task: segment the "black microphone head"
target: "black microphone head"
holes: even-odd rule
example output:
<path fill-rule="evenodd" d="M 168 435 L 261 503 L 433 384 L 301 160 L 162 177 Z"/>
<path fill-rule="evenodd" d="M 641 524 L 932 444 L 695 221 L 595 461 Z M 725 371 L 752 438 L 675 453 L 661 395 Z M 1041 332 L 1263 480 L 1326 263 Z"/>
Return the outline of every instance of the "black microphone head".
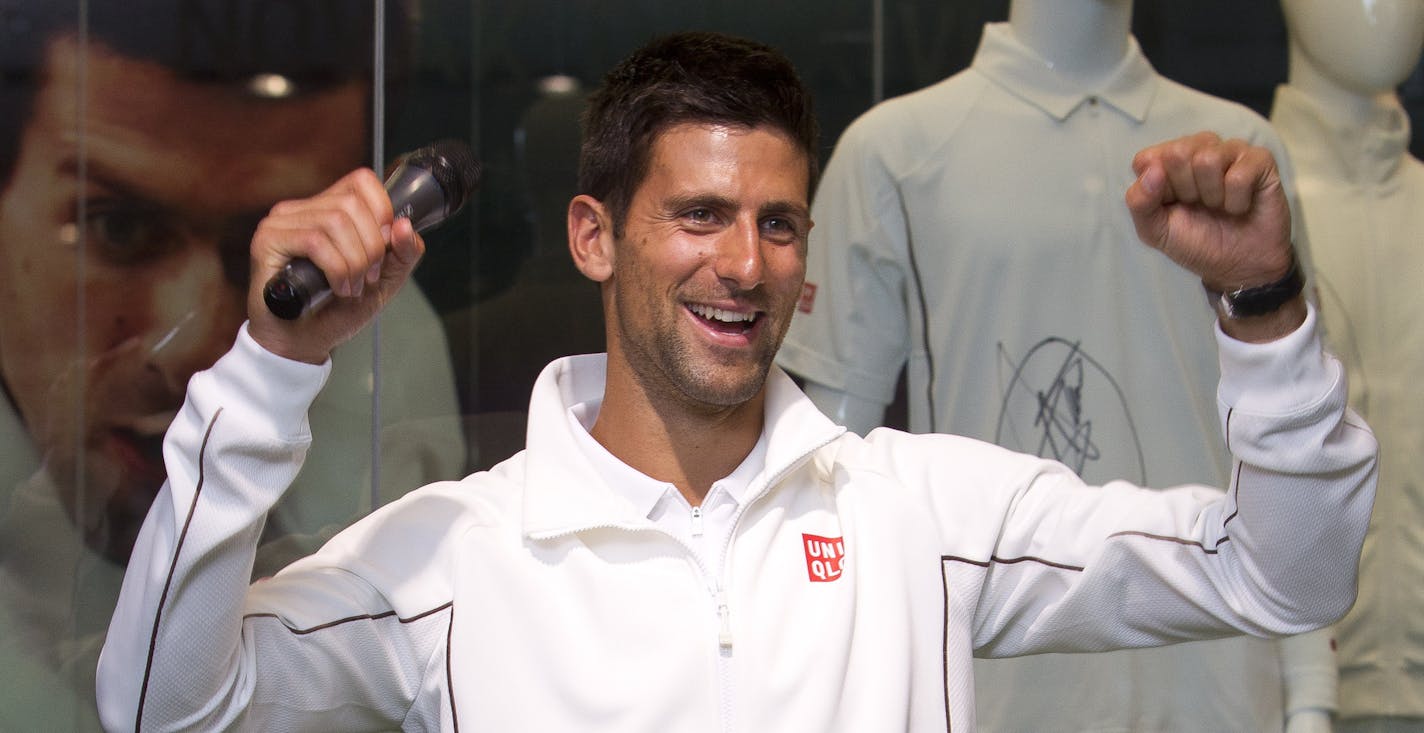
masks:
<path fill-rule="evenodd" d="M 458 140 L 448 139 L 438 141 L 399 157 L 385 183 L 396 217 L 408 217 L 416 231 L 424 231 L 439 224 L 460 210 L 478 187 L 481 174 L 481 166 L 468 145 Z M 263 295 L 268 308 L 280 318 L 291 320 L 323 305 L 332 294 L 324 274 L 309 260 L 299 258 L 290 262 L 265 285 Z"/>
<path fill-rule="evenodd" d="M 397 165 L 385 183 L 397 216 L 409 218 L 417 231 L 423 232 L 439 224 L 458 212 L 472 195 L 479 184 L 481 167 L 468 145 L 457 140 L 442 140 L 402 155 L 397 160 Z"/>
<path fill-rule="evenodd" d="M 479 186 L 483 168 L 469 146 L 462 141 L 454 139 L 443 139 L 413 151 L 405 157 L 405 164 L 425 169 L 430 173 L 445 192 L 449 214 L 458 211 Z"/>

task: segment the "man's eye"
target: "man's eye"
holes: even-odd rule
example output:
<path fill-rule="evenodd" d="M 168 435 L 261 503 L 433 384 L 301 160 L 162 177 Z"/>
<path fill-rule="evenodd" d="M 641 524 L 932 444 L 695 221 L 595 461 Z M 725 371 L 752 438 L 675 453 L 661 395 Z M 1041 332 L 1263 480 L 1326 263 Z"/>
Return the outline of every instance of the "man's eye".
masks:
<path fill-rule="evenodd" d="M 761 225 L 764 235 L 777 241 L 793 241 L 800 237 L 800 228 L 794 220 L 788 217 L 772 216 L 762 220 Z"/>
<path fill-rule="evenodd" d="M 705 208 L 696 208 L 687 212 L 686 217 L 695 223 L 704 224 L 715 222 L 715 214 L 711 209 Z"/>
<path fill-rule="evenodd" d="M 120 202 L 92 202 L 87 207 L 84 228 L 89 247 L 106 263 L 117 265 L 139 264 L 162 256 L 180 245 L 180 235 L 177 228 L 165 213 L 154 208 Z"/>

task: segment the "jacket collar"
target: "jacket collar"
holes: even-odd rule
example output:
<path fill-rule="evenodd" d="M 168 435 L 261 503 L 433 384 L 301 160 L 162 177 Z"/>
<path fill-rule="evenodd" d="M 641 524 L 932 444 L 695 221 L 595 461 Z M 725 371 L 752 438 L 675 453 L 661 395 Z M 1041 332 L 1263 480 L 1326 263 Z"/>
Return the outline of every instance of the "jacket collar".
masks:
<path fill-rule="evenodd" d="M 1407 154 L 1410 135 L 1410 122 L 1398 99 L 1391 97 L 1377 102 L 1368 122 L 1362 127 L 1345 123 L 1332 117 L 1320 104 L 1298 89 L 1289 85 L 1279 85 L 1276 91 L 1270 119 L 1287 148 L 1297 174 L 1309 172 L 1310 176 L 1360 184 L 1384 184 L 1393 177 Z"/>
<path fill-rule="evenodd" d="M 1137 122 L 1144 121 L 1156 92 L 1158 77 L 1154 69 L 1142 54 L 1136 39 L 1129 36 L 1129 50 L 1114 71 L 1097 86 L 1075 86 L 1054 71 L 1050 64 L 1016 39 L 1007 23 L 991 23 L 986 25 L 971 67 L 1009 93 L 1022 99 L 1061 122 L 1091 98 L 1100 99 Z"/>
<path fill-rule="evenodd" d="M 651 526 L 644 514 L 605 483 L 578 445 L 572 432 L 578 428 L 567 412 L 574 405 L 602 398 L 606 373 L 605 354 L 564 357 L 545 367 L 532 390 L 526 447 L 523 528 L 527 537 L 543 539 L 597 527 L 635 529 Z M 768 377 L 765 434 L 767 451 L 764 471 L 752 481 L 745 501 L 755 501 L 778 477 L 846 430 L 826 418 L 779 367 L 773 366 Z"/>

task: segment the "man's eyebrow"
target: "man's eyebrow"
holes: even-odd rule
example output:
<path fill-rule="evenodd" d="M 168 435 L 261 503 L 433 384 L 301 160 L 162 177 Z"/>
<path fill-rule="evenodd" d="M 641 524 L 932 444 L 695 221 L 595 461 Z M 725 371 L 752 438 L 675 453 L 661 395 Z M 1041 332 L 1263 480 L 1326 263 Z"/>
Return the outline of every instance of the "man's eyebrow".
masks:
<path fill-rule="evenodd" d="M 672 211 L 680 211 L 692 208 L 706 208 L 722 210 L 734 209 L 738 206 L 735 201 L 727 197 L 715 194 L 705 193 L 689 193 L 669 196 L 664 202 L 665 209 Z"/>
<path fill-rule="evenodd" d="M 777 215 L 788 216 L 806 219 L 810 219 L 810 211 L 806 205 L 792 201 L 773 201 L 765 204 L 759 209 L 759 215 L 763 217 Z"/>
<path fill-rule="evenodd" d="M 112 192 L 111 196 L 133 209 L 157 212 L 180 217 L 187 212 L 168 204 L 141 189 L 126 182 L 108 168 L 91 160 L 83 171 L 84 179 Z M 227 224 L 239 224 L 248 229 L 256 229 L 256 223 L 268 214 L 272 205 L 263 205 L 248 210 L 227 212 L 221 219 Z M 80 174 L 79 160 L 73 156 L 61 160 L 58 166 L 60 173 L 78 178 Z"/>
<path fill-rule="evenodd" d="M 669 196 L 663 204 L 669 211 L 681 211 L 693 208 L 706 208 L 720 210 L 729 210 L 738 208 L 738 203 L 729 197 L 709 193 L 703 194 L 694 193 Z M 758 217 L 779 215 L 803 218 L 810 218 L 809 207 L 801 203 L 787 200 L 778 200 L 765 203 L 758 210 Z"/>
<path fill-rule="evenodd" d="M 85 162 L 82 172 L 85 181 L 95 183 L 114 192 L 116 197 L 152 203 L 156 207 L 162 206 L 150 194 L 127 182 L 122 177 L 99 161 L 91 158 Z M 78 157 L 70 156 L 61 160 L 58 167 L 60 173 L 74 177 L 78 179 L 82 173 Z"/>

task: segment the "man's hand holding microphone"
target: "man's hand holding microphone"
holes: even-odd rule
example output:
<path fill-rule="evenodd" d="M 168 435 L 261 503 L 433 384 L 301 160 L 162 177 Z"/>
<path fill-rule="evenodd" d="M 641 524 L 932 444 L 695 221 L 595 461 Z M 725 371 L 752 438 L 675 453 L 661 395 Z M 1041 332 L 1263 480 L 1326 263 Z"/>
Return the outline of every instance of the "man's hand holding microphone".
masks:
<path fill-rule="evenodd" d="M 442 141 L 404 156 L 384 184 L 370 168 L 356 169 L 313 197 L 279 202 L 259 224 L 251 244 L 253 278 L 248 297 L 249 333 L 260 345 L 279 356 L 315 364 L 324 363 L 334 348 L 353 336 L 401 289 L 424 253 L 425 243 L 419 232 L 430 229 L 458 211 L 479 184 L 480 167 L 465 144 L 452 141 Z"/>

